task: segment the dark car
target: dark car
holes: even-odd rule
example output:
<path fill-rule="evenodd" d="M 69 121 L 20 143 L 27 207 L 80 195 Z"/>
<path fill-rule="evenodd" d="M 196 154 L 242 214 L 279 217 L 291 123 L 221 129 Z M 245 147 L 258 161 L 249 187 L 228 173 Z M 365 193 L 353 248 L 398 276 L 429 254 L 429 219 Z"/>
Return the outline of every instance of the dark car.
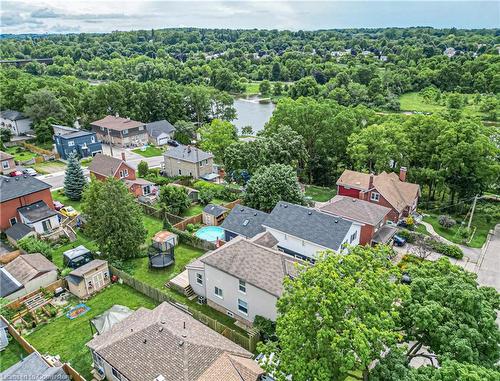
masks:
<path fill-rule="evenodd" d="M 176 141 L 172 139 L 169 139 L 167 142 L 168 145 L 175 147 L 179 146 L 179 143 Z"/>
<path fill-rule="evenodd" d="M 402 237 L 397 235 L 394 235 L 393 240 L 394 245 L 397 246 L 401 247 L 405 245 L 407 240 Z"/>

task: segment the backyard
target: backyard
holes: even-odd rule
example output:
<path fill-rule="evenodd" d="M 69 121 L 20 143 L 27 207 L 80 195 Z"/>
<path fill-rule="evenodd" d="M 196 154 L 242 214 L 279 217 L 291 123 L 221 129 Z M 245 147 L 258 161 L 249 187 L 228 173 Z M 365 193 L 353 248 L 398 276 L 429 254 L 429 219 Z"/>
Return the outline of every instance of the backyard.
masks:
<path fill-rule="evenodd" d="M 0 354 L 0 372 L 2 372 L 19 361 L 19 360 L 27 355 L 26 351 L 22 348 L 16 340 L 12 338 L 9 343 L 9 344 Z"/>
<path fill-rule="evenodd" d="M 147 158 L 151 157 L 160 156 L 163 154 L 163 150 L 160 148 L 153 146 L 148 146 L 144 151 L 140 148 L 138 148 L 131 151 L 133 152 Z"/>
<path fill-rule="evenodd" d="M 51 160 L 40 163 L 38 163 L 31 166 L 40 174 L 48 174 L 60 172 L 65 171 L 67 165 L 63 162 L 58 160 Z"/>
<path fill-rule="evenodd" d="M 35 157 L 39 155 L 31 152 L 22 147 L 17 146 L 13 146 L 11 147 L 7 147 L 5 151 L 13 156 L 14 156 L 14 160 L 17 162 L 22 162 L 30 160 L 35 158 Z"/>
<path fill-rule="evenodd" d="M 196 215 L 201 214 L 205 206 L 199 203 L 195 204 L 193 204 L 181 214 L 181 217 L 190 217 Z M 227 202 L 223 200 L 215 198 L 216 199 L 212 199 L 210 203 L 218 205 L 221 205 Z"/>
<path fill-rule="evenodd" d="M 334 188 L 323 187 L 311 185 L 306 185 L 305 188 L 305 195 L 306 197 L 310 197 L 313 201 L 320 202 L 324 202 L 328 201 L 336 195 L 336 189 Z"/>
<path fill-rule="evenodd" d="M 93 379 L 90 373 L 92 360 L 89 350 L 85 345 L 92 337 L 89 323 L 90 319 L 102 313 L 111 307 L 116 304 L 123 305 L 135 310 L 140 307 L 154 308 L 156 304 L 153 300 L 127 286 L 123 285 L 115 284 L 102 291 L 86 302 L 90 309 L 87 313 L 73 320 L 68 319 L 65 315 L 61 316 L 50 322 L 41 326 L 32 333 L 25 337 L 39 352 L 43 354 L 47 353 L 60 355 L 62 361 L 68 362 L 84 377 L 88 380 Z"/>

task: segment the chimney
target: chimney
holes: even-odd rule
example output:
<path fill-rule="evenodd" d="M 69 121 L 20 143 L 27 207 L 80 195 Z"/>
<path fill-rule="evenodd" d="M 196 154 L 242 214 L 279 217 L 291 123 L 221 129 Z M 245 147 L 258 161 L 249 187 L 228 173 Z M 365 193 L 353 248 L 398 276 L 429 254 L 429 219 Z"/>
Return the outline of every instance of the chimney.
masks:
<path fill-rule="evenodd" d="M 117 111 L 115 114 L 115 118 L 119 118 L 119 114 Z"/>
<path fill-rule="evenodd" d="M 404 182 L 406 181 L 407 169 L 406 167 L 400 167 L 399 177 L 400 181 Z"/>
<path fill-rule="evenodd" d="M 370 173 L 369 184 L 368 188 L 371 189 L 373 188 L 373 183 L 374 177 L 373 173 Z"/>
<path fill-rule="evenodd" d="M 188 145 L 187 150 L 188 153 L 192 152 L 191 151 L 191 147 L 192 146 Z"/>
<path fill-rule="evenodd" d="M 121 157 L 123 161 L 126 161 L 125 152 L 121 152 Z"/>

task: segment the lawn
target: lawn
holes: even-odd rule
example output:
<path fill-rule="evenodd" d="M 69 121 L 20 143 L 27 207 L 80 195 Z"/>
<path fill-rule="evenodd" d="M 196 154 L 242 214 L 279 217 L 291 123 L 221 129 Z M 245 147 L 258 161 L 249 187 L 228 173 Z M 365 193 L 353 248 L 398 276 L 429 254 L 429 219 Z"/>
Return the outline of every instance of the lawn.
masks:
<path fill-rule="evenodd" d="M 89 324 L 90 319 L 102 313 L 111 307 L 116 304 L 125 305 L 134 310 L 140 307 L 153 308 L 158 304 L 151 299 L 127 286 L 116 284 L 107 288 L 86 302 L 85 302 L 91 309 L 85 314 L 71 321 L 64 315 L 45 325 L 41 325 L 37 330 L 25 337 L 35 348 L 43 354 L 47 353 L 60 355 L 63 362 L 68 362 L 84 377 L 88 380 L 93 379 L 90 373 L 92 360 L 89 350 L 85 345 L 92 337 Z"/>
<path fill-rule="evenodd" d="M 149 269 L 147 257 L 138 258 L 130 260 L 127 262 L 130 266 L 132 270 L 130 271 L 133 276 L 138 279 L 156 288 L 163 289 L 166 282 L 183 271 L 185 266 L 194 259 L 202 255 L 205 251 L 180 243 L 175 248 L 175 264 L 169 268 L 161 270 L 159 269 Z"/>
<path fill-rule="evenodd" d="M 47 161 L 40 163 L 35 164 L 32 166 L 38 173 L 43 174 L 47 174 L 60 172 L 65 171 L 67 165 L 63 162 L 58 160 L 53 160 L 51 161 Z"/>
<path fill-rule="evenodd" d="M 162 156 L 163 154 L 163 150 L 159 148 L 152 146 L 148 146 L 144 151 L 140 148 L 138 148 L 131 151 L 133 152 L 147 158 L 152 157 L 158 156 Z"/>
<path fill-rule="evenodd" d="M 260 93 L 259 88 L 260 82 L 250 82 L 242 84 L 245 86 L 245 90 L 243 93 L 243 94 L 248 95 L 257 95 Z"/>
<path fill-rule="evenodd" d="M 409 111 L 426 112 L 435 113 L 441 111 L 446 110 L 446 107 L 437 103 L 434 103 L 427 100 L 418 93 L 412 92 L 414 93 L 408 93 L 401 95 L 400 99 L 400 107 L 401 111 Z M 472 104 L 468 104 L 463 108 L 463 113 L 468 116 L 478 116 L 484 119 L 486 118 L 486 115 L 480 112 L 477 105 Z M 469 98 L 472 98 L 472 94 Z"/>
<path fill-rule="evenodd" d="M 2 372 L 10 367 L 19 361 L 22 357 L 26 357 L 27 353 L 19 344 L 16 340 L 12 338 L 9 343 L 9 344 L 0 354 L 0 372 Z"/>
<path fill-rule="evenodd" d="M 334 188 L 323 187 L 311 185 L 306 185 L 305 191 L 305 195 L 306 197 L 310 197 L 313 201 L 320 202 L 325 202 L 329 200 L 335 196 L 336 194 L 336 189 Z"/>
<path fill-rule="evenodd" d="M 193 204 L 181 214 L 181 217 L 190 217 L 199 214 L 201 214 L 205 206 L 198 203 L 199 204 Z M 220 205 L 225 203 L 226 201 L 219 199 L 214 199 L 210 202 L 213 204 Z"/>
<path fill-rule="evenodd" d="M 35 158 L 39 154 L 33 153 L 21 147 L 17 146 L 12 146 L 14 147 L 10 147 L 6 148 L 6 152 L 14 156 L 14 160 L 17 162 L 22 162 L 30 160 Z"/>
<path fill-rule="evenodd" d="M 143 215 L 143 219 L 144 227 L 145 227 L 147 231 L 147 235 L 146 242 L 148 246 L 151 242 L 152 237 L 158 232 L 158 231 L 163 230 L 163 222 L 160 220 L 153 217 L 147 215 Z"/>
<path fill-rule="evenodd" d="M 58 201 L 65 205 L 66 206 L 71 206 L 77 210 L 80 211 L 81 209 L 80 205 L 80 201 L 74 201 L 70 200 L 67 196 L 64 195 L 64 191 L 62 190 L 57 190 L 52 192 L 52 196 L 53 200 Z"/>

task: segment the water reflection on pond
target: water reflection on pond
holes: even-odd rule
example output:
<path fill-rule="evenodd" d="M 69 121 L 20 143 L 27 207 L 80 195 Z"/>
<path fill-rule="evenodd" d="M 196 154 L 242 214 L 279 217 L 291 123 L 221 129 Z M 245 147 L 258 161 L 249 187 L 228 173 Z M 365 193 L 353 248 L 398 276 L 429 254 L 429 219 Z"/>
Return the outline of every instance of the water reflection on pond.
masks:
<path fill-rule="evenodd" d="M 275 106 L 272 102 L 266 103 L 259 103 L 259 97 L 250 97 L 246 98 L 236 98 L 233 103 L 237 113 L 237 118 L 231 122 L 237 127 L 239 132 L 241 132 L 241 128 L 248 125 L 252 126 L 254 134 L 258 131 L 262 130 L 270 118 L 274 110 Z"/>

